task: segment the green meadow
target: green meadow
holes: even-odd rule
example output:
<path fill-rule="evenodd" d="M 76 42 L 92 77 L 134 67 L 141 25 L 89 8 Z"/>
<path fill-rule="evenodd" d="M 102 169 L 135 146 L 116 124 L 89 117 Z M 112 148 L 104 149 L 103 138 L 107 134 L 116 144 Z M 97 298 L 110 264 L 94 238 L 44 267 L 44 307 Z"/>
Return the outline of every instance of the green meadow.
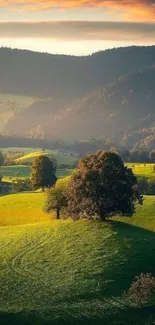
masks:
<path fill-rule="evenodd" d="M 13 166 L 4 166 L 0 167 L 0 175 L 4 176 L 3 177 L 3 181 L 10 182 L 11 182 L 18 177 L 19 178 L 23 178 L 30 177 L 31 169 L 31 167 L 30 166 L 22 165 L 15 165 Z M 71 169 L 61 170 L 58 169 L 56 175 L 57 173 L 57 177 L 59 178 L 63 177 L 68 176 L 72 173 L 72 170 Z"/>
<path fill-rule="evenodd" d="M 36 152 L 34 151 L 28 153 L 24 156 L 18 159 L 17 159 L 19 164 L 21 160 L 22 161 L 31 161 L 36 157 L 42 154 L 45 154 L 53 156 L 57 160 L 59 164 L 70 164 L 75 162 L 76 161 L 76 157 L 68 156 L 66 156 L 58 151 L 45 151 L 45 153 L 40 150 L 40 151 L 37 150 Z M 148 164 L 130 163 L 126 163 L 126 165 L 132 169 L 135 175 L 139 178 L 145 177 L 149 179 L 155 180 L 155 175 L 154 164 Z M 22 165 L 18 165 L 8 166 L 4 166 L 0 167 L 0 175 L 4 176 L 5 177 L 16 177 L 17 173 L 18 173 L 20 177 L 29 177 L 30 175 L 30 171 L 31 167 L 26 165 Z M 71 174 L 71 170 L 67 169 L 69 170 L 58 170 L 57 173 L 58 177 L 62 177 L 67 176 Z M 21 151 L 23 151 L 23 148 L 21 148 Z M 16 149 L 18 152 L 18 148 L 16 148 Z M 29 147 L 28 152 L 30 149 Z"/>
<path fill-rule="evenodd" d="M 155 276 L 155 197 L 145 197 L 144 206 L 138 208 L 133 218 L 117 218 L 106 223 L 96 222 L 64 220 L 54 220 L 54 215 L 47 215 L 42 212 L 45 197 L 45 193 L 26 193 L 10 195 L 0 198 L 0 272 L 1 276 L 0 287 L 0 324 L 4 325 L 24 325 L 81 324 L 99 325 L 103 324 L 114 325 L 153 325 L 155 321 L 155 310 L 153 306 L 139 308 L 125 300 L 123 294 L 128 288 L 135 276 L 143 272 L 150 272 Z"/>
<path fill-rule="evenodd" d="M 135 175 L 139 178 L 146 177 L 144 178 L 155 180 L 155 172 L 154 168 L 155 164 L 151 164 L 149 163 L 145 164 L 139 163 L 127 163 L 126 165 L 131 168 L 132 168 L 133 171 Z"/>
<path fill-rule="evenodd" d="M 59 164 L 70 164 L 74 163 L 77 159 L 74 157 L 68 154 L 68 155 L 63 153 L 58 150 L 48 150 L 42 151 L 44 150 L 38 150 L 37 148 L 37 150 L 30 152 L 14 161 L 20 163 L 20 161 L 25 161 L 32 162 L 34 158 L 35 158 L 41 155 L 45 155 L 50 156 L 55 158 Z"/>

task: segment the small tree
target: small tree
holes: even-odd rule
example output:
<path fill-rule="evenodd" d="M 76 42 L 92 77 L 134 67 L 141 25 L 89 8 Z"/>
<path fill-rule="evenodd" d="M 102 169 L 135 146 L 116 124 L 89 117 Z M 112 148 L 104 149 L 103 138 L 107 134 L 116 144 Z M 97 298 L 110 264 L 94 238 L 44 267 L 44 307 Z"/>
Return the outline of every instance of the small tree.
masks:
<path fill-rule="evenodd" d="M 141 275 L 136 277 L 134 282 L 132 284 L 128 291 L 127 295 L 130 300 L 135 302 L 139 304 L 141 306 L 146 303 L 150 303 L 149 302 L 155 293 L 155 278 L 152 277 L 152 275 L 147 273 L 148 274 L 141 274 Z"/>
<path fill-rule="evenodd" d="M 139 178 L 138 185 L 139 192 L 146 195 L 149 194 L 149 184 L 146 178 L 141 178 L 140 180 Z"/>
<path fill-rule="evenodd" d="M 135 206 L 136 202 L 143 204 L 143 197 L 139 194 L 138 189 L 137 180 L 131 169 L 125 167 L 120 157 L 115 153 L 99 151 L 95 154 L 88 155 L 81 159 L 77 171 L 72 175 L 69 187 L 69 195 L 70 197 L 68 205 L 68 209 L 72 216 L 86 216 L 90 217 L 96 215 L 103 221 L 107 218 L 118 215 L 126 216 L 132 216 L 135 211 Z"/>
<path fill-rule="evenodd" d="M 67 190 L 69 182 L 70 177 L 65 177 L 64 179 L 58 180 L 55 186 L 47 191 L 47 197 L 45 202 L 44 211 L 48 213 L 51 213 L 52 211 L 56 211 L 56 219 L 60 219 L 60 213 L 64 210 L 66 209 L 68 200 Z"/>
<path fill-rule="evenodd" d="M 53 186 L 56 182 L 57 178 L 55 174 L 56 168 L 54 165 L 54 163 L 46 156 L 42 155 L 34 159 L 32 166 L 31 177 L 32 187 L 35 189 L 42 188 L 42 191 L 44 191 L 44 188 L 47 187 Z"/>

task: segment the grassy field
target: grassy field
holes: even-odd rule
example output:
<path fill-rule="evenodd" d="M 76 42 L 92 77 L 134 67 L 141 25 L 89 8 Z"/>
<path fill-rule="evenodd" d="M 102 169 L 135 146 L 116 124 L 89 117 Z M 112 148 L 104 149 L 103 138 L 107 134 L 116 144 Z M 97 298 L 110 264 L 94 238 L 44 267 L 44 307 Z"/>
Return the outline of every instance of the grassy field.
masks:
<path fill-rule="evenodd" d="M 34 193 L 12 194 L 13 195 L 4 196 L 0 197 L 0 226 L 11 226 L 36 223 L 41 222 L 46 222 L 50 221 L 50 219 L 49 215 L 45 214 L 42 209 L 44 204 L 45 198 L 45 194 L 43 193 L 38 193 L 34 192 Z"/>
<path fill-rule="evenodd" d="M 45 155 L 54 157 L 57 160 L 58 164 L 70 164 L 74 163 L 77 159 L 77 158 L 63 153 L 58 150 L 48 150 L 44 151 L 40 150 L 37 149 L 37 150 L 30 152 L 23 156 L 15 160 L 18 162 L 23 161 L 31 161 L 36 157 L 40 156 L 41 155 Z"/>
<path fill-rule="evenodd" d="M 140 178 L 143 177 L 150 179 L 151 179 L 155 180 L 155 170 L 153 169 L 155 164 L 147 164 L 131 163 L 127 163 L 126 165 L 131 168 L 132 168 L 133 171 L 136 176 Z"/>
<path fill-rule="evenodd" d="M 14 177 L 12 178 L 17 177 L 28 177 L 30 176 L 30 172 L 31 168 L 30 166 L 20 165 L 15 165 L 13 166 L 4 166 L 0 167 L 0 175 L 4 176 L 5 177 Z"/>
<path fill-rule="evenodd" d="M 19 177 L 20 178 L 30 177 L 31 169 L 31 167 L 30 166 L 20 165 L 15 165 L 13 166 L 6 166 L 0 167 L 0 175 L 4 176 L 3 177 L 3 181 L 10 182 L 12 182 L 15 178 Z M 57 174 L 56 172 L 58 178 L 68 176 L 72 173 L 72 170 L 68 169 L 66 170 L 57 170 Z"/>
<path fill-rule="evenodd" d="M 139 207 L 135 216 L 131 219 L 127 218 L 123 222 L 115 221 L 106 223 L 81 221 L 75 223 L 71 220 L 63 221 L 50 221 L 49 216 L 44 215 L 41 210 L 45 195 L 41 193 L 27 193 L 23 194 L 12 195 L 1 198 L 0 225 L 0 270 L 1 274 L 0 289 L 0 325 L 16 325 L 56 325 L 60 324 L 65 325 L 71 324 L 78 325 L 104 325 L 153 325 L 155 321 L 155 307 L 148 307 L 138 308 L 132 304 L 127 303 L 122 296 L 129 286 L 134 277 L 142 272 L 151 272 L 155 276 L 155 197 L 146 197 L 144 207 Z M 6 211 L 9 206 L 10 212 Z"/>

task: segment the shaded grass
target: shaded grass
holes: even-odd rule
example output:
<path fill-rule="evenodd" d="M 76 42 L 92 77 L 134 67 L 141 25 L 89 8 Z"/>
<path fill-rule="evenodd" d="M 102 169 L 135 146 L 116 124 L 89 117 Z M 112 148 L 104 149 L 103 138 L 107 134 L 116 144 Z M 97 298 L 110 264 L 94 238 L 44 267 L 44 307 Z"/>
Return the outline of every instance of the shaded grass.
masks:
<path fill-rule="evenodd" d="M 15 165 L 11 166 L 4 166 L 0 167 L 0 175 L 4 176 L 5 177 L 14 177 L 12 178 L 19 177 L 29 177 L 30 175 L 31 168 L 30 166 L 18 165 Z M 17 173 L 19 174 L 17 177 Z"/>

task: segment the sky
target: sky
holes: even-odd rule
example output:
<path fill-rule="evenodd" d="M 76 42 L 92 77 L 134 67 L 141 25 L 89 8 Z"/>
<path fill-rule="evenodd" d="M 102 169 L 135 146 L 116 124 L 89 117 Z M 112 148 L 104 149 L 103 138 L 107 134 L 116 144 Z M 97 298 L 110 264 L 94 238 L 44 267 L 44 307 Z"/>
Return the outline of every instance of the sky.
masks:
<path fill-rule="evenodd" d="M 58 0 L 0 0 L 0 46 L 15 48 L 25 49 L 42 52 L 47 52 L 56 54 L 87 55 L 105 49 L 124 46 L 139 45 L 155 45 L 155 0 Z"/>

